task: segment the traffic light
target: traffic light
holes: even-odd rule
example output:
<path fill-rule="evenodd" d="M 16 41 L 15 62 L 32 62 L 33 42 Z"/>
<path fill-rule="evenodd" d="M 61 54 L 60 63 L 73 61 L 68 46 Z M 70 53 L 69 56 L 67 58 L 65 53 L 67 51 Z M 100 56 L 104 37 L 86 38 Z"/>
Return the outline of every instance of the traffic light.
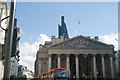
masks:
<path fill-rule="evenodd" d="M 13 37 L 12 42 L 12 46 L 11 57 L 13 57 L 18 56 L 19 52 L 20 52 L 19 47 L 20 33 L 20 30 L 17 26 L 17 19 L 15 19 L 14 22 Z"/>

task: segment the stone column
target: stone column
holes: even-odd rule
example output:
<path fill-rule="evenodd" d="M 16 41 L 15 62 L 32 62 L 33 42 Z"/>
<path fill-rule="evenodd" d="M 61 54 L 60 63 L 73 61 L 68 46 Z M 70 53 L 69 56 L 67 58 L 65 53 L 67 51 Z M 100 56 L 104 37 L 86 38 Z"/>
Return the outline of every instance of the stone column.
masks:
<path fill-rule="evenodd" d="M 97 72 L 96 59 L 96 55 L 94 53 L 93 58 L 93 64 L 94 76 L 95 80 L 97 77 Z"/>
<path fill-rule="evenodd" d="M 111 71 L 112 78 L 114 78 L 114 73 L 113 62 L 113 55 L 110 55 L 110 59 Z"/>
<path fill-rule="evenodd" d="M 79 79 L 79 61 L 78 54 L 75 54 L 76 62 L 76 78 Z"/>
<path fill-rule="evenodd" d="M 61 66 L 61 59 L 60 54 L 57 54 L 58 58 L 58 68 L 62 67 Z"/>
<path fill-rule="evenodd" d="M 104 57 L 105 54 L 103 54 L 101 55 L 102 61 L 102 67 L 103 77 L 106 78 L 105 64 Z"/>
<path fill-rule="evenodd" d="M 49 65 L 48 70 L 49 72 L 52 68 L 52 54 L 49 54 Z"/>
<path fill-rule="evenodd" d="M 66 61 L 66 68 L 69 69 L 70 69 L 70 54 L 66 54 L 66 58 L 67 56 Z"/>
<path fill-rule="evenodd" d="M 84 58 L 84 69 L 83 78 L 86 78 L 87 76 L 87 55 L 89 54 L 83 54 Z"/>
<path fill-rule="evenodd" d="M 38 63 L 37 72 L 37 76 L 39 73 L 40 75 L 42 70 L 40 69 L 42 68 L 41 65 L 42 67 L 41 60 L 43 59 L 39 58 L 38 62 L 37 65 Z"/>

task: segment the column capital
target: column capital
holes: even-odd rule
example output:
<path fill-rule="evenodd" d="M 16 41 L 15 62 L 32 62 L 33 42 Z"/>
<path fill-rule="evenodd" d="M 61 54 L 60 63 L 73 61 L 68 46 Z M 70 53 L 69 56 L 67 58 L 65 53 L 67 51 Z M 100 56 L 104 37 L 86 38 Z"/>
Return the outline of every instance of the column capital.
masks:
<path fill-rule="evenodd" d="M 114 55 L 113 54 L 109 54 L 110 57 L 114 57 Z"/>
<path fill-rule="evenodd" d="M 93 57 L 96 57 L 97 54 L 93 54 Z"/>
<path fill-rule="evenodd" d="M 78 56 L 80 54 L 75 54 L 75 56 Z"/>
<path fill-rule="evenodd" d="M 57 54 L 57 56 L 61 56 L 61 54 Z"/>
<path fill-rule="evenodd" d="M 70 54 L 66 54 L 66 56 L 70 56 Z"/>
<path fill-rule="evenodd" d="M 103 57 L 107 54 L 99 54 Z"/>
<path fill-rule="evenodd" d="M 48 54 L 49 57 L 53 56 L 51 55 L 53 54 Z"/>
<path fill-rule="evenodd" d="M 82 55 L 86 58 L 88 54 L 84 54 Z"/>

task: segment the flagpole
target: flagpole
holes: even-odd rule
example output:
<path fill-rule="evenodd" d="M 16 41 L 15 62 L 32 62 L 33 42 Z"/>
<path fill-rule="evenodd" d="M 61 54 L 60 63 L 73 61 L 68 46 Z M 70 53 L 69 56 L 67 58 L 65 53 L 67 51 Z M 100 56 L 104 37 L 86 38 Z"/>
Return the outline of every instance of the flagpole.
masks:
<path fill-rule="evenodd" d="M 80 30 L 79 25 L 80 27 L 80 20 L 78 16 L 78 33 L 76 34 L 80 35 Z"/>

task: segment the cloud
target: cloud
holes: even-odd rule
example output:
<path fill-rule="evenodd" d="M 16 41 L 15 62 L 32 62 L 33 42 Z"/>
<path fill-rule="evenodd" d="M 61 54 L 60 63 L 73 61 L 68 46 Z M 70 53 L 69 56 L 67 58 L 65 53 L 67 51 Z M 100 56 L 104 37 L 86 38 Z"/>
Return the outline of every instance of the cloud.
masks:
<path fill-rule="evenodd" d="M 115 50 L 118 50 L 118 33 L 111 33 L 107 35 L 99 36 L 100 41 L 101 41 L 107 44 L 111 44 L 115 46 Z"/>
<path fill-rule="evenodd" d="M 34 63 L 36 54 L 39 48 L 39 44 L 44 44 L 46 40 L 47 41 L 50 41 L 51 40 L 48 36 L 44 34 L 40 34 L 39 36 L 34 43 L 31 44 L 27 42 L 24 42 L 20 44 L 20 60 L 19 64 L 22 65 L 27 66 L 29 70 L 35 71 L 34 70 Z"/>

